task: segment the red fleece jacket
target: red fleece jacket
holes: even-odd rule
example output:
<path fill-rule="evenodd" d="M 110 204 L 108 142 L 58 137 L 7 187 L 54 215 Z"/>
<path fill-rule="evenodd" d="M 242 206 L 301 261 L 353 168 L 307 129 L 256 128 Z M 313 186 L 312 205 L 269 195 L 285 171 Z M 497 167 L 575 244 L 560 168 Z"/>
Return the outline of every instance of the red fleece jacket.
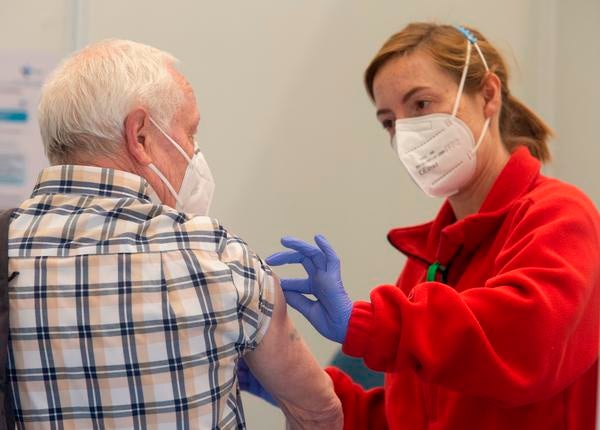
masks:
<path fill-rule="evenodd" d="M 385 388 L 364 391 L 337 368 L 327 368 L 343 405 L 346 429 L 538 430 L 585 430 L 594 428 L 597 385 L 600 320 L 600 215 L 592 202 L 575 187 L 539 175 L 540 164 L 524 147 L 515 151 L 495 183 L 478 213 L 457 221 L 447 201 L 433 222 L 415 227 L 391 230 L 388 237 L 393 245 L 409 257 L 396 285 L 381 285 L 371 292 L 371 302 L 355 302 L 343 350 L 346 354 L 362 358 L 370 368 L 386 372 Z M 437 275 L 436 281 L 426 282 L 427 269 L 435 261 L 446 269 Z"/>

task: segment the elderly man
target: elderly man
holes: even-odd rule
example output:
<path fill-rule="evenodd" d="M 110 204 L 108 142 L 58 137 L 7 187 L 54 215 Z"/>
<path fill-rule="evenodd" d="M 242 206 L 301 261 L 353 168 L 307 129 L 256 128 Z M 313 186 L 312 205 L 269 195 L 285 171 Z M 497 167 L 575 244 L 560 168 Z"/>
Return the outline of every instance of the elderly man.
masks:
<path fill-rule="evenodd" d="M 39 109 L 40 127 L 45 149 L 52 166 L 42 171 L 32 196 L 17 209 L 10 227 L 10 271 L 17 274 L 10 286 L 11 335 L 9 365 L 16 419 L 25 428 L 228 428 L 245 428 L 236 373 L 239 358 L 244 357 L 251 370 L 277 399 L 289 421 L 299 428 L 341 428 L 341 408 L 331 383 L 302 342 L 288 318 L 278 280 L 246 244 L 207 215 L 214 187 L 212 176 L 194 138 L 200 119 L 192 87 L 174 67 L 175 58 L 154 48 L 129 41 L 111 40 L 93 44 L 65 60 L 45 85 Z"/>

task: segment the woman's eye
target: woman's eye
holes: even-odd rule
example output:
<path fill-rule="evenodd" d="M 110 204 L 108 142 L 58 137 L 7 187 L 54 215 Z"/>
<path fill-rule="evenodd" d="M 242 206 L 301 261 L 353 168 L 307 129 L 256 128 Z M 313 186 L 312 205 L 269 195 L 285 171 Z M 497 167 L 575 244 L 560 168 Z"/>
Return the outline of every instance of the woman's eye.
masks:
<path fill-rule="evenodd" d="M 428 108 L 431 102 L 428 100 L 419 100 L 416 102 L 416 106 L 417 110 L 421 111 L 426 109 Z"/>

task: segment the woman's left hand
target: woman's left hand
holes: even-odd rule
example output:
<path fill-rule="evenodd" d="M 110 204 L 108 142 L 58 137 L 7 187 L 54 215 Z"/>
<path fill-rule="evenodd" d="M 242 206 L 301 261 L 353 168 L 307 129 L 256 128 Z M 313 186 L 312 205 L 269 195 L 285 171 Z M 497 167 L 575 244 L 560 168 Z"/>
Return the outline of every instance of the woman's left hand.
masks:
<path fill-rule="evenodd" d="M 308 275 L 308 279 L 282 279 L 281 284 L 287 303 L 304 315 L 320 334 L 336 342 L 343 343 L 345 339 L 349 320 L 353 305 L 345 290 L 341 279 L 340 260 L 328 241 L 321 235 L 314 236 L 317 247 L 293 237 L 284 237 L 281 241 L 282 245 L 292 250 L 275 253 L 266 260 L 269 265 L 276 266 L 287 264 L 302 264 Z M 305 294 L 314 295 L 316 301 L 307 298 Z"/>

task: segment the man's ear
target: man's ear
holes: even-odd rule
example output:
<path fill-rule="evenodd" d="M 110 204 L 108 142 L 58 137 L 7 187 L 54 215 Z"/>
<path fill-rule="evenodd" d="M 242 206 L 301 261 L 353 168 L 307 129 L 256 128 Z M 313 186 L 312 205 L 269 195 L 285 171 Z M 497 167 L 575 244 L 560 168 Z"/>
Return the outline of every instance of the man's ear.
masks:
<path fill-rule="evenodd" d="M 498 76 L 494 72 L 489 72 L 483 82 L 481 91 L 485 103 L 484 108 L 484 113 L 486 118 L 493 117 L 498 114 L 501 108 L 502 98 L 501 96 L 502 84 Z"/>
<path fill-rule="evenodd" d="M 126 150 L 131 157 L 140 164 L 145 166 L 151 163 L 152 159 L 149 154 L 148 141 L 150 123 L 148 114 L 143 108 L 138 108 L 129 113 L 125 119 L 124 124 Z"/>

